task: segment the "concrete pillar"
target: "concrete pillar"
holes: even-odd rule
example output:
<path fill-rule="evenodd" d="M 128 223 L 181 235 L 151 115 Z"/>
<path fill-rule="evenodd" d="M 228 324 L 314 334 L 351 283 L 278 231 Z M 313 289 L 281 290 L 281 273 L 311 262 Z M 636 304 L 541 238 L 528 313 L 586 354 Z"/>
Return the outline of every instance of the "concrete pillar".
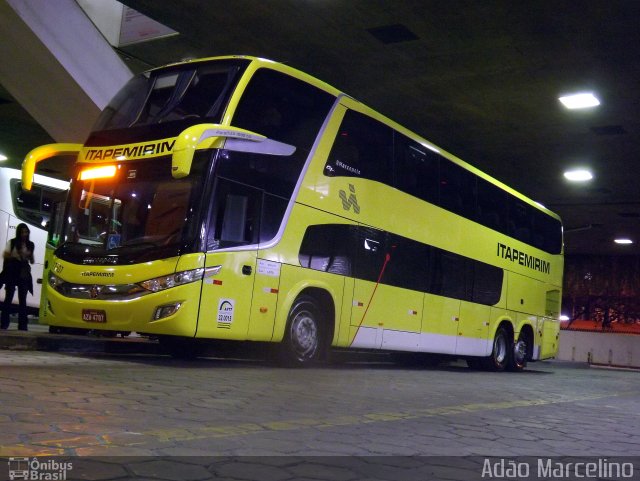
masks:
<path fill-rule="evenodd" d="M 0 0 L 0 83 L 57 142 L 84 142 L 97 116 L 116 92 L 132 75 L 128 68 L 74 0 Z"/>

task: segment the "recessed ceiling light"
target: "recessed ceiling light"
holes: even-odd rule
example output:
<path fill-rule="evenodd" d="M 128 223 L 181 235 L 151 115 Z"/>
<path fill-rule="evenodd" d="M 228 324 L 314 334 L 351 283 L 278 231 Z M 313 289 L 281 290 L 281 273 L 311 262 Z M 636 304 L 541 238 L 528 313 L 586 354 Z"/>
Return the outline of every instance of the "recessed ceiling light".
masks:
<path fill-rule="evenodd" d="M 632 243 L 634 242 L 630 239 L 626 238 L 618 238 L 613 241 L 617 244 L 624 245 L 634 244 Z"/>
<path fill-rule="evenodd" d="M 559 97 L 560 102 L 568 109 L 579 109 L 593 107 L 598 106 L 601 102 L 592 94 L 594 93 L 580 93 Z"/>
<path fill-rule="evenodd" d="M 0 161 L 4 161 L 8 160 L 8 157 L 3 154 L 0 154 Z"/>
<path fill-rule="evenodd" d="M 590 180 L 593 178 L 593 174 L 589 170 L 583 169 L 575 169 L 568 171 L 564 172 L 564 177 L 568 180 L 576 182 L 582 182 Z"/>

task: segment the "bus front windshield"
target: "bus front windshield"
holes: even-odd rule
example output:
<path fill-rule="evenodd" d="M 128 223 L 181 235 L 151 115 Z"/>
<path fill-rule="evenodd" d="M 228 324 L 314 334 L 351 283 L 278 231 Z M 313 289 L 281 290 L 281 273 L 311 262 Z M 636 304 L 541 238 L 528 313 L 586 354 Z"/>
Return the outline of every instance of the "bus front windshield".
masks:
<path fill-rule="evenodd" d="M 103 177 L 75 181 L 72 185 L 64 231 L 62 257 L 66 253 L 71 261 L 78 256 L 110 256 L 114 259 L 119 256 L 123 262 L 132 262 L 176 255 L 187 246 L 192 246 L 198 234 L 197 221 L 199 217 L 199 200 L 202 196 L 202 169 L 196 167 L 187 178 L 177 180 L 172 178 L 170 172 L 170 158 L 157 159 L 101 166 L 111 170 Z M 95 167 L 81 166 L 78 175 L 81 179 L 81 172 Z"/>

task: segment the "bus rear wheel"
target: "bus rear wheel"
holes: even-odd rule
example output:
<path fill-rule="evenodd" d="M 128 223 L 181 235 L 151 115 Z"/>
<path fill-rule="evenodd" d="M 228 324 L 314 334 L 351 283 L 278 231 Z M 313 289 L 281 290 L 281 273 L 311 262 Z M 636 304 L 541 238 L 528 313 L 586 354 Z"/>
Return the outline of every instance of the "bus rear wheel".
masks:
<path fill-rule="evenodd" d="M 494 337 L 492 353 L 488 358 L 483 359 L 483 364 L 486 369 L 492 371 L 504 371 L 509 366 L 512 355 L 511 351 L 512 345 L 512 341 L 510 341 L 510 337 L 506 329 L 502 327 L 499 327 Z"/>
<path fill-rule="evenodd" d="M 314 363 L 321 357 L 323 346 L 321 315 L 322 311 L 315 300 L 308 296 L 300 296 L 294 303 L 289 313 L 285 335 L 281 348 L 281 360 L 287 365 L 302 366 Z"/>
<path fill-rule="evenodd" d="M 521 371 L 526 367 L 528 354 L 528 341 L 527 337 L 520 334 L 520 335 L 517 341 L 513 346 L 513 350 L 508 366 L 507 365 L 508 370 L 517 372 Z"/>

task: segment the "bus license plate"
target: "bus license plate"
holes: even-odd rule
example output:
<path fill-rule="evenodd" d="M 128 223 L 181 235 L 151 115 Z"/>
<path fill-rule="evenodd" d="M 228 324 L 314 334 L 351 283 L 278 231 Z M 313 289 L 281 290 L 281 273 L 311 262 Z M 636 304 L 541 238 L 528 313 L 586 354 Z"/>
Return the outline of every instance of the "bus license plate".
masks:
<path fill-rule="evenodd" d="M 87 322 L 100 323 L 106 323 L 106 311 L 101 310 L 82 309 L 82 317 L 83 321 Z"/>

